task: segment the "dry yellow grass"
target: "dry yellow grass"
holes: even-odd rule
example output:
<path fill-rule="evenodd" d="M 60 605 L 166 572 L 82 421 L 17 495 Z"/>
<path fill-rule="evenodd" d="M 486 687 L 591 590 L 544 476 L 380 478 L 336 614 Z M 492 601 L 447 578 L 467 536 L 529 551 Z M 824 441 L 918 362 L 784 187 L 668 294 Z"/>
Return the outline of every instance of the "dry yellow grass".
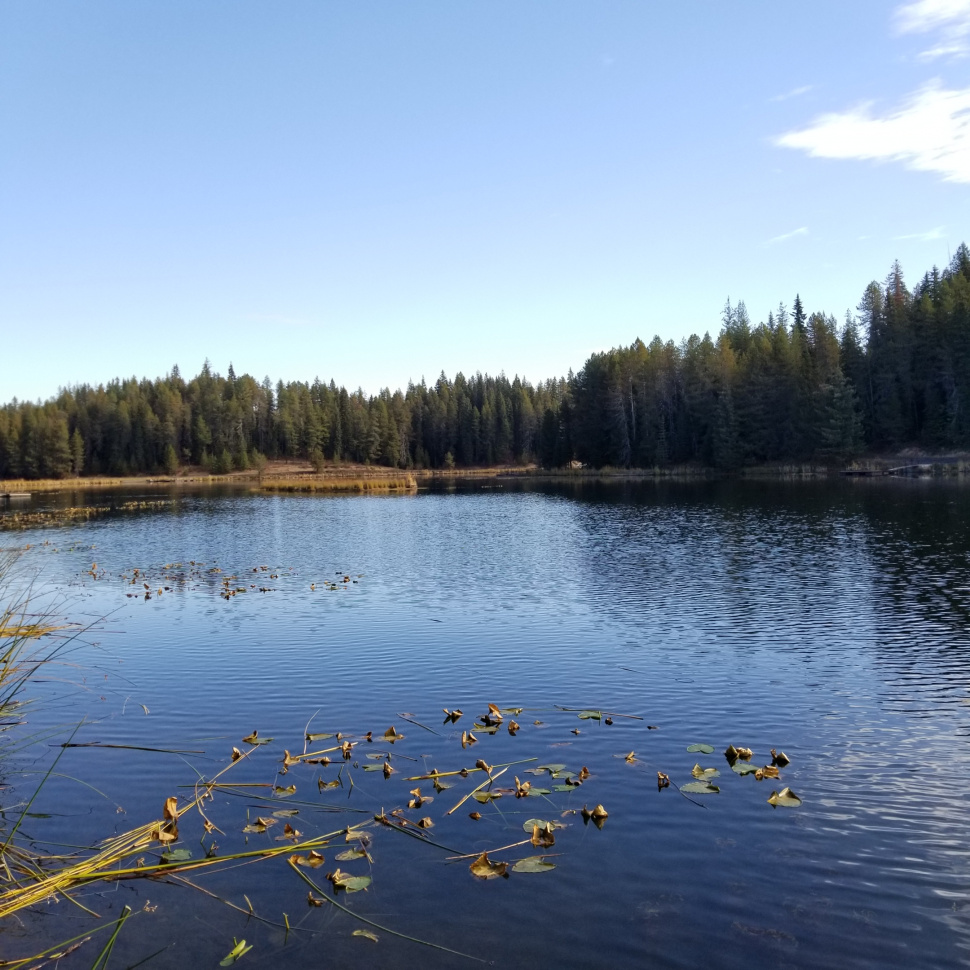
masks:
<path fill-rule="evenodd" d="M 345 492 L 358 493 L 378 491 L 407 491 L 412 492 L 417 489 L 417 483 L 413 475 L 406 475 L 395 477 L 378 476 L 363 478 L 337 477 L 303 478 L 283 478 L 264 481 L 260 487 L 261 491 L 276 492 Z"/>

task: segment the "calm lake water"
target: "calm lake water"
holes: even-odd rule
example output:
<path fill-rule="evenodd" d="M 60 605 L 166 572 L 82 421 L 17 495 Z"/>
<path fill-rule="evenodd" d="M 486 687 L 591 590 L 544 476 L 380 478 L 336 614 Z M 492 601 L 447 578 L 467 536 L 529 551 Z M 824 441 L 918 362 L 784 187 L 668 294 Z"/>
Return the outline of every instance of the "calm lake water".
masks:
<path fill-rule="evenodd" d="M 970 815 L 966 810 L 970 747 L 970 489 L 933 482 L 737 483 L 552 486 L 496 481 L 404 497 L 257 496 L 229 491 L 35 497 L 32 506 L 149 500 L 163 504 L 68 527 L 1 534 L 0 545 L 23 547 L 21 570 L 62 614 L 93 625 L 35 694 L 26 732 L 50 732 L 49 742 L 10 753 L 5 806 L 30 789 L 82 717 L 74 742 L 154 747 L 192 754 L 91 747 L 67 748 L 24 829 L 45 844 L 85 845 L 159 817 L 167 796 L 189 797 L 198 775 L 212 777 L 251 731 L 270 739 L 225 777 L 239 788 L 221 791 L 205 810 L 222 833 L 205 834 L 197 812 L 182 818 L 180 844 L 199 858 L 214 839 L 220 855 L 273 845 L 288 821 L 308 838 L 366 822 L 382 812 L 435 823 L 412 837 L 370 821 L 366 858 L 334 861 L 348 847 L 342 834 L 324 849 L 325 866 L 302 870 L 332 899 L 327 871 L 373 876 L 368 891 L 338 895 L 340 904 L 382 926 L 500 966 L 806 968 L 956 967 L 970 964 Z M 281 857 L 189 876 L 202 888 L 291 931 L 253 919 L 194 889 L 149 879 L 95 886 L 78 898 L 107 920 L 129 905 L 137 912 L 119 936 L 111 965 L 214 966 L 243 938 L 254 947 L 240 966 L 474 967 L 476 961 L 374 930 L 378 943 L 352 933 L 369 927 L 331 905 L 309 906 L 307 885 Z M 0 928 L 0 957 L 28 954 L 96 924 L 63 900 Z M 342 733 L 356 743 L 349 761 L 282 767 L 283 751 L 302 752 L 308 732 Z M 448 811 L 485 779 L 481 773 L 449 776 L 442 792 L 412 776 L 471 768 L 479 758 L 494 766 L 519 761 L 492 784 L 502 797 Z M 482 881 L 468 867 L 484 849 L 498 862 L 544 854 L 556 869 Z M 721 753 L 731 744 L 753 748 L 752 765 L 770 765 L 772 747 L 791 758 L 778 781 L 738 775 Z M 460 737 L 489 706 L 523 709 L 465 750 Z M 519 845 L 530 817 L 564 823 L 549 849 Z M 696 765 L 719 770 L 717 794 L 680 793 Z M 590 771 L 584 784 L 560 792 L 564 779 L 525 771 L 549 764 Z M 242 833 L 247 822 L 290 807 L 300 812 L 260 833 Z M 767 798 L 787 785 L 803 800 L 799 807 L 772 807 Z M 601 804 L 610 813 L 602 827 L 584 823 L 581 808 Z M 514 777 L 551 793 L 516 799 Z M 88 967 L 102 944 L 91 944 L 71 960 Z M 414 787 L 435 800 L 409 810 Z M 443 724 L 442 708 L 464 710 L 461 720 Z M 391 746 L 382 736 L 392 724 L 405 737 Z M 713 755 L 686 751 L 694 743 L 714 746 Z M 656 772 L 668 773 L 672 786 L 659 792 Z M 306 751 L 341 744 L 321 738 Z"/>

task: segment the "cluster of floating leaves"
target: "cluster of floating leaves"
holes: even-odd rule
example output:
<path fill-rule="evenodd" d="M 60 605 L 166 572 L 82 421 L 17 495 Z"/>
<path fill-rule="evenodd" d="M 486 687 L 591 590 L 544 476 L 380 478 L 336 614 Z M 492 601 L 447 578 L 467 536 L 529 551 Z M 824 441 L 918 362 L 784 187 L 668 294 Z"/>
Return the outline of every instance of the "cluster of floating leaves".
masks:
<path fill-rule="evenodd" d="M 108 505 L 69 507 L 32 511 L 17 511 L 6 513 L 0 517 L 0 531 L 5 531 L 44 527 L 55 527 L 77 522 L 92 521 L 112 514 L 154 511 L 169 508 L 173 505 L 173 500 L 130 500 L 118 504 Z"/>
<path fill-rule="evenodd" d="M 782 769 L 791 764 L 784 752 L 771 748 L 771 763 L 759 766 L 752 761 L 754 753 L 751 748 L 729 744 L 723 754 L 733 773 L 739 776 L 753 775 L 755 780 L 780 779 Z M 690 772 L 694 780 L 677 786 L 680 793 L 695 794 L 719 794 L 722 788 L 712 780 L 722 775 L 717 767 L 704 767 L 696 762 Z M 802 801 L 790 788 L 786 787 L 779 791 L 773 791 L 767 800 L 773 807 L 798 807 Z M 690 754 L 712 755 L 716 752 L 714 746 L 704 743 L 694 743 L 685 748 Z M 657 782 L 659 791 L 672 786 L 668 773 L 657 771 Z M 624 758 L 628 762 L 635 762 L 635 753 L 631 752 Z"/>
<path fill-rule="evenodd" d="M 82 572 L 82 579 L 95 581 L 116 580 L 122 584 L 127 598 L 148 601 L 172 592 L 202 591 L 213 593 L 228 601 L 241 594 L 276 592 L 285 582 L 291 587 L 301 579 L 293 567 L 261 564 L 234 571 L 226 571 L 217 562 L 191 560 L 187 562 L 173 562 L 154 567 L 129 567 L 116 574 L 110 573 L 96 562 Z M 361 573 L 353 574 L 344 570 L 336 570 L 331 578 L 315 579 L 306 585 L 310 592 L 347 590 L 364 578 Z"/>
<path fill-rule="evenodd" d="M 465 716 L 461 709 L 443 709 L 445 734 L 407 714 L 398 715 L 414 727 L 443 737 L 445 748 L 438 758 L 453 756 L 453 762 L 432 766 L 428 755 L 406 754 L 408 737 L 396 724 L 381 731 L 351 734 L 338 731 L 304 732 L 301 750 L 282 749 L 274 782 L 219 784 L 219 793 L 242 797 L 249 803 L 246 816 L 233 831 L 260 854 L 283 854 L 295 874 L 308 883 L 307 905 L 313 909 L 331 902 L 352 916 L 358 915 L 336 900 L 370 889 L 375 877 L 375 846 L 389 829 L 449 853 L 445 862 L 465 865 L 472 879 L 488 881 L 553 872 L 581 825 L 603 830 L 611 815 L 596 793 L 599 771 L 575 760 L 541 762 L 526 749 L 520 759 L 498 763 L 486 756 L 490 739 L 502 733 L 518 740 L 504 744 L 527 747 L 545 721 L 529 719 L 523 708 L 487 704 L 481 714 L 458 729 Z M 682 768 L 689 780 L 657 770 L 658 789 L 672 788 L 693 802 L 693 796 L 719 793 L 723 766 L 701 764 L 699 759 L 716 754 L 712 744 L 691 744 L 685 749 L 695 764 Z M 784 753 L 772 748 L 770 763 L 759 766 L 751 748 L 731 744 L 722 754 L 733 775 L 778 780 L 790 761 Z M 179 839 L 177 802 L 173 797 L 166 802 L 163 822 L 153 835 L 162 845 L 162 859 L 176 867 L 191 860 L 192 850 L 175 845 Z M 436 827 L 461 811 L 469 821 L 468 838 L 475 850 L 465 853 L 436 841 Z M 490 818 L 507 833 L 512 816 L 525 816 L 518 838 L 496 838 L 494 847 L 483 848 L 483 819 Z M 643 719 L 630 715 L 583 709 L 556 708 L 555 714 L 608 726 L 619 718 Z M 233 763 L 271 746 L 275 740 L 254 730 L 230 750 Z M 319 814 L 343 811 L 364 815 L 334 832 L 304 835 L 310 828 L 319 831 Z M 214 840 L 220 830 L 203 814 L 205 831 L 202 841 L 206 857 L 215 857 L 220 851 Z M 774 807 L 798 807 L 802 800 L 787 786 L 766 799 Z M 657 768 L 631 752 L 614 756 L 636 767 Z M 331 792 L 354 800 L 354 807 L 328 802 Z M 530 798 L 542 809 L 529 811 Z M 377 940 L 369 929 L 357 933 Z"/>

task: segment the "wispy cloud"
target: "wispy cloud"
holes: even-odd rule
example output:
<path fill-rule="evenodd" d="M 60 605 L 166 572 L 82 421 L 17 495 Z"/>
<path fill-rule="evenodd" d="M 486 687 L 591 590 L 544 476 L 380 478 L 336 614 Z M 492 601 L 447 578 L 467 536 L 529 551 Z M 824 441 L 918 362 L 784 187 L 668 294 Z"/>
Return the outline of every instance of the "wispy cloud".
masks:
<path fill-rule="evenodd" d="M 893 17 L 895 30 L 899 34 L 920 33 L 937 33 L 939 39 L 935 46 L 923 51 L 920 56 L 925 59 L 933 59 L 946 56 L 964 56 L 970 52 L 970 0 L 916 0 L 896 8 Z"/>
<path fill-rule="evenodd" d="M 870 102 L 844 112 L 823 114 L 807 127 L 786 133 L 775 139 L 776 145 L 806 151 L 811 157 L 902 162 L 909 168 L 937 173 L 946 181 L 970 183 L 970 88 L 946 90 L 937 79 L 907 98 L 902 106 L 881 116 L 874 113 Z"/>
<path fill-rule="evenodd" d="M 781 94 L 775 95 L 768 100 L 774 102 L 782 102 L 805 94 L 812 90 L 813 85 L 803 85 Z"/>
<path fill-rule="evenodd" d="M 946 237 L 945 226 L 939 226 L 925 232 L 900 235 L 893 237 L 894 240 L 914 240 L 922 242 L 928 242 L 942 239 Z"/>
<path fill-rule="evenodd" d="M 772 245 L 784 242 L 791 239 L 809 234 L 808 228 L 803 226 L 789 232 L 773 237 L 766 241 L 765 245 Z"/>

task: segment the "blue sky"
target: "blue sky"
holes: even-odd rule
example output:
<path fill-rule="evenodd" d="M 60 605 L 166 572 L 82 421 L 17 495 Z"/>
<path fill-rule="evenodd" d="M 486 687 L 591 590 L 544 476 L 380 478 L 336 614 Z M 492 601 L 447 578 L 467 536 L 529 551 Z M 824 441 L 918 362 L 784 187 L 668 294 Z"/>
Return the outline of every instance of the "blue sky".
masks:
<path fill-rule="evenodd" d="M 843 316 L 898 257 L 911 283 L 970 236 L 970 1 L 677 4 L 551 0 L 313 2 L 4 0 L 0 8 L 0 400 L 48 398 L 60 387 L 126 376 L 195 375 L 207 357 L 214 369 L 287 380 L 319 378 L 372 392 L 459 371 L 521 374 L 534 382 L 580 368 L 590 353 L 658 335 L 678 342 L 691 333 L 717 332 L 724 301 L 743 299 L 755 323 L 799 292 L 807 309 Z"/>

